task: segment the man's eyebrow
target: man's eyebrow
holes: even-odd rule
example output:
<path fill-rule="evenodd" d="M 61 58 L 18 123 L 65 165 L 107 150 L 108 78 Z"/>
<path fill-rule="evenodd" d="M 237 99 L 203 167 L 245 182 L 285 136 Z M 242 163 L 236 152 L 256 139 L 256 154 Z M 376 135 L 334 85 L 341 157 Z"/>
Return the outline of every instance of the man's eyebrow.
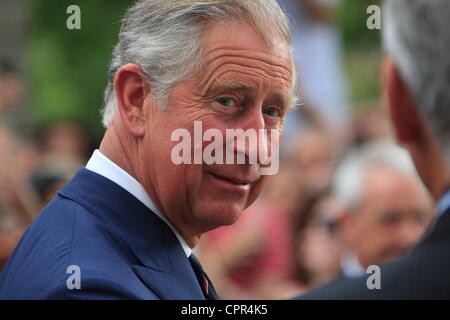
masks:
<path fill-rule="evenodd" d="M 214 83 L 208 91 L 225 90 L 230 90 L 249 89 L 255 89 L 258 87 L 254 84 L 249 82 L 239 80 L 229 79 L 225 79 L 223 80 L 219 80 Z"/>
<path fill-rule="evenodd" d="M 268 95 L 269 99 L 273 99 L 275 101 L 282 103 L 283 106 L 285 110 L 295 109 L 294 108 L 294 97 L 290 94 L 279 92 L 275 92 L 275 93 Z"/>
<path fill-rule="evenodd" d="M 240 80 L 230 79 L 225 79 L 223 80 L 218 80 L 212 85 L 208 91 L 210 94 L 214 93 L 218 91 L 235 90 L 255 89 L 258 87 L 253 83 Z M 295 107 L 294 104 L 295 99 L 292 94 L 285 94 L 280 92 L 276 92 L 268 96 L 283 103 L 286 109 L 292 109 Z"/>

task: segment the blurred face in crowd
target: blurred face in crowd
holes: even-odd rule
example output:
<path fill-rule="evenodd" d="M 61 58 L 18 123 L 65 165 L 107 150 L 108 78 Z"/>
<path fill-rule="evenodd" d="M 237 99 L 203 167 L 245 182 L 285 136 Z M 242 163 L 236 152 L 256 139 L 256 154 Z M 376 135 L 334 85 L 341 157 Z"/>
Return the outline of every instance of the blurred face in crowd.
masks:
<path fill-rule="evenodd" d="M 305 229 L 296 237 L 297 259 L 298 263 L 302 265 L 308 274 L 310 283 L 313 285 L 325 282 L 330 279 L 336 276 L 339 271 L 340 265 L 340 259 L 343 249 L 343 245 L 340 238 L 337 233 L 336 217 L 342 210 L 340 204 L 331 197 L 327 196 L 323 198 L 313 207 L 311 220 L 307 224 Z"/>
<path fill-rule="evenodd" d="M 355 211 L 349 214 L 347 223 L 346 233 L 349 237 L 349 242 L 361 265 L 365 268 L 370 265 L 385 262 L 404 255 L 410 248 L 416 244 L 423 234 L 431 221 L 433 209 L 430 198 L 425 193 L 415 178 L 386 168 L 372 168 L 365 176 L 360 204 Z"/>
<path fill-rule="evenodd" d="M 49 153 L 58 154 L 59 157 L 68 159 L 65 161 L 70 161 L 70 159 L 78 160 L 79 158 L 83 163 L 86 153 L 86 145 L 88 145 L 88 139 L 83 129 L 74 123 L 62 122 L 51 126 L 47 130 L 44 137 L 44 141 L 46 152 Z"/>
<path fill-rule="evenodd" d="M 225 151 L 226 138 L 225 129 L 253 129 L 257 132 L 261 129 L 273 129 L 281 131 L 283 119 L 291 102 L 292 87 L 292 66 L 289 45 L 284 41 L 273 39 L 270 45 L 266 44 L 247 23 L 234 22 L 227 24 L 212 24 L 204 36 L 203 42 L 205 66 L 195 77 L 177 84 L 172 89 L 167 108 L 163 110 L 151 104 L 151 99 L 145 99 L 146 125 L 140 156 L 142 164 L 141 181 L 157 204 L 182 234 L 198 234 L 225 225 L 233 224 L 241 214 L 260 194 L 265 177 L 260 175 L 258 164 L 187 164 L 175 165 L 171 159 L 171 152 L 179 141 L 171 141 L 171 136 L 174 131 L 181 128 L 188 129 L 194 141 L 194 121 L 201 121 L 203 132 L 211 128 L 219 130 L 222 134 Z M 248 157 L 250 149 L 246 147 L 244 151 Z M 203 142 L 203 148 L 211 142 Z"/>
<path fill-rule="evenodd" d="M 5 110 L 12 106 L 17 102 L 20 97 L 22 93 L 22 84 L 20 78 L 14 73 L 0 73 L 0 111 Z"/>
<path fill-rule="evenodd" d="M 280 209 L 289 214 L 296 214 L 296 208 L 298 204 L 300 194 L 300 190 L 292 180 L 292 175 L 295 169 L 287 163 L 280 166 L 279 172 L 275 175 L 268 177 L 269 181 L 268 181 L 264 190 L 264 197 Z"/>
<path fill-rule="evenodd" d="M 312 129 L 301 133 L 298 138 L 295 148 L 294 147 L 295 152 L 293 156 L 295 164 L 297 167 L 295 171 L 298 174 L 297 178 L 303 187 L 307 189 L 307 191 L 313 194 L 321 191 L 329 185 L 333 173 L 334 165 L 334 150 L 327 135 L 317 130 Z"/>

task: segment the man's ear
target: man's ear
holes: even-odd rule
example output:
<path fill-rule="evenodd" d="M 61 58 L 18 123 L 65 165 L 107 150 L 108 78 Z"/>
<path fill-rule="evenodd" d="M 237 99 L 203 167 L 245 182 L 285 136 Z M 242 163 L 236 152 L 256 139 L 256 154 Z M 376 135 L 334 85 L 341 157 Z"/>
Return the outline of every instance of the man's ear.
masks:
<path fill-rule="evenodd" d="M 135 64 L 126 64 L 119 69 L 116 73 L 114 82 L 115 90 L 120 116 L 124 124 L 132 135 L 139 138 L 143 137 L 145 133 L 146 115 L 144 104 L 146 96 L 150 93 L 148 84 L 145 81 L 142 76 L 143 72 L 140 66 Z"/>
<path fill-rule="evenodd" d="M 390 116 L 393 127 L 398 143 L 406 146 L 417 143 L 423 135 L 424 128 L 422 118 L 417 109 L 413 98 L 409 89 L 403 80 L 395 63 L 391 58 L 384 58 L 382 69 L 382 80 Z"/>

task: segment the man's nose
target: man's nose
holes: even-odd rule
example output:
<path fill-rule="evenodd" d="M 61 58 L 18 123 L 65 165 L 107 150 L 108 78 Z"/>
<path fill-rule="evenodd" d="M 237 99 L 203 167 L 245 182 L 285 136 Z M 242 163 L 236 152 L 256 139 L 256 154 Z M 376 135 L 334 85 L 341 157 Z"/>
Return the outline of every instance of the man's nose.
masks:
<path fill-rule="evenodd" d="M 245 130 L 252 129 L 258 131 L 261 129 L 265 129 L 266 127 L 265 118 L 264 120 L 264 115 L 262 112 L 262 108 L 252 108 L 252 110 L 249 110 L 240 120 L 239 127 Z"/>
<path fill-rule="evenodd" d="M 263 163 L 266 158 L 270 156 L 270 137 L 267 136 L 271 133 L 266 128 L 264 116 L 260 108 L 254 108 L 259 110 L 253 110 L 242 117 L 237 128 L 242 129 L 245 133 L 245 139 L 242 139 L 237 143 L 236 150 L 238 152 L 244 153 L 247 158 L 253 164 L 257 163 L 259 164 Z M 254 136 L 254 140 L 249 138 L 250 135 Z"/>

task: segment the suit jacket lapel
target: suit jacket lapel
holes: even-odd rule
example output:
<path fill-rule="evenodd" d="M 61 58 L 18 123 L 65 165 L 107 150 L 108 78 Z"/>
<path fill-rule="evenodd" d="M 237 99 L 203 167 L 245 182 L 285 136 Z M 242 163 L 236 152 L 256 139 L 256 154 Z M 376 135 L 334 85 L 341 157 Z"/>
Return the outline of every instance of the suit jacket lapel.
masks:
<path fill-rule="evenodd" d="M 164 272 L 143 266 L 133 265 L 132 267 L 134 271 L 145 285 L 161 299 L 174 300 L 204 300 L 205 298 L 195 277 L 193 278 L 192 272 L 189 272 L 184 275 L 174 272 Z"/>
<path fill-rule="evenodd" d="M 59 193 L 62 196 L 70 199 L 78 203 L 86 209 L 119 241 L 123 241 L 138 259 L 139 263 L 130 262 L 132 269 L 146 286 L 162 299 L 205 299 L 198 284 L 187 257 L 178 240 L 171 229 L 155 214 L 135 197 L 118 185 L 102 176 L 83 168 L 75 176 Z"/>

